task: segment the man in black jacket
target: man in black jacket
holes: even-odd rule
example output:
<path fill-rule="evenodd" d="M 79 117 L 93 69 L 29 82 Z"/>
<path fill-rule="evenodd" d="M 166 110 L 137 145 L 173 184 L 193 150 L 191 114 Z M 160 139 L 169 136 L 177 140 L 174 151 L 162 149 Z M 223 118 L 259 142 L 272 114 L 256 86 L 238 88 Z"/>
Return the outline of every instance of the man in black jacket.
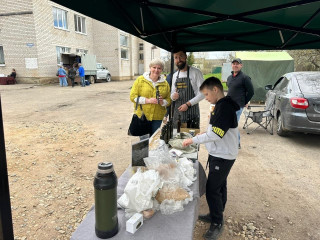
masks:
<path fill-rule="evenodd" d="M 235 58 L 232 62 L 232 74 L 227 78 L 228 94 L 226 95 L 230 96 L 239 106 L 241 110 L 236 111 L 238 123 L 242 112 L 244 107 L 247 107 L 248 102 L 249 102 L 254 94 L 253 84 L 252 86 L 251 78 L 245 74 L 241 71 L 242 65 L 242 60 L 239 58 Z M 241 148 L 240 141 L 240 132 L 239 135 L 239 149 Z"/>

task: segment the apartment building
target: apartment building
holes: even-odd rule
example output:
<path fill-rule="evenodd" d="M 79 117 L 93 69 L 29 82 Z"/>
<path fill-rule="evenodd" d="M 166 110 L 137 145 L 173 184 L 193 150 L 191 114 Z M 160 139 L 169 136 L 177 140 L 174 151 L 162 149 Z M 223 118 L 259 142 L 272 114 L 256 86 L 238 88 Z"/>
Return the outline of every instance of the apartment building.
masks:
<path fill-rule="evenodd" d="M 0 74 L 8 75 L 14 67 L 17 72 L 17 81 L 25 83 L 41 83 L 57 81 L 56 73 L 57 65 L 61 60 L 61 53 L 79 54 L 84 53 L 96 55 L 97 61 L 108 68 L 112 76 L 112 80 L 126 80 L 133 79 L 137 76 L 148 70 L 148 66 L 150 61 L 155 58 L 160 58 L 160 49 L 153 45 L 123 31 L 47 0 L 1 0 L 0 17 Z"/>

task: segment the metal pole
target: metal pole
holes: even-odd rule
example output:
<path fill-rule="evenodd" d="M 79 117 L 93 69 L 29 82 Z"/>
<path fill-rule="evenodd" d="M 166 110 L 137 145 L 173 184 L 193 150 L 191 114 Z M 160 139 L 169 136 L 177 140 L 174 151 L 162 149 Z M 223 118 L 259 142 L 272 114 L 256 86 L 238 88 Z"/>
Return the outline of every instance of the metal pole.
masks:
<path fill-rule="evenodd" d="M 174 49 L 176 46 L 176 32 L 172 32 L 171 35 L 171 41 L 172 45 L 171 54 L 171 64 L 170 68 L 171 78 L 171 89 L 176 86 L 173 86 L 173 81 L 174 65 Z M 175 105 L 175 101 L 172 101 L 172 103 L 170 107 L 169 116 L 170 119 L 174 117 L 173 116 Z"/>
<path fill-rule="evenodd" d="M 5 143 L 4 136 L 3 123 L 1 103 L 1 94 L 0 97 L 0 239 L 7 240 L 14 240 L 13 230 L 12 219 L 10 199 L 10 195 L 8 179 L 7 165 L 6 158 Z"/>

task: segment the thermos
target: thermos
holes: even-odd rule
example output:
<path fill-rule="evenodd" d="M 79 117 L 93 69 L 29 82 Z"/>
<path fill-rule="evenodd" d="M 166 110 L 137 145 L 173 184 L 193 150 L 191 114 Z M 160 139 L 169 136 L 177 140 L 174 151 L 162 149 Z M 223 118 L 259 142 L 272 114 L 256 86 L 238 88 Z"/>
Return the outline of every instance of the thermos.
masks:
<path fill-rule="evenodd" d="M 118 233 L 117 203 L 117 178 L 113 168 L 113 164 L 109 162 L 102 162 L 98 164 L 98 168 L 95 176 L 94 183 L 95 209 L 95 228 L 96 236 L 103 239 L 111 238 Z"/>

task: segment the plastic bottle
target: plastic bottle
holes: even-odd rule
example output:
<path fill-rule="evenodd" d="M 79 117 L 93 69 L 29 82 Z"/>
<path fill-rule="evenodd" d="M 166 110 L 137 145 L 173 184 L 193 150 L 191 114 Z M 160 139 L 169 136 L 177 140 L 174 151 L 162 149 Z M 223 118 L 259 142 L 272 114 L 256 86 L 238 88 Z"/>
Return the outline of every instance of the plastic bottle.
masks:
<path fill-rule="evenodd" d="M 103 239 L 111 238 L 118 233 L 117 203 L 117 177 L 115 173 L 113 168 L 113 164 L 109 162 L 102 162 L 98 164 L 98 167 L 94 181 L 95 210 L 95 228 L 96 236 Z"/>

